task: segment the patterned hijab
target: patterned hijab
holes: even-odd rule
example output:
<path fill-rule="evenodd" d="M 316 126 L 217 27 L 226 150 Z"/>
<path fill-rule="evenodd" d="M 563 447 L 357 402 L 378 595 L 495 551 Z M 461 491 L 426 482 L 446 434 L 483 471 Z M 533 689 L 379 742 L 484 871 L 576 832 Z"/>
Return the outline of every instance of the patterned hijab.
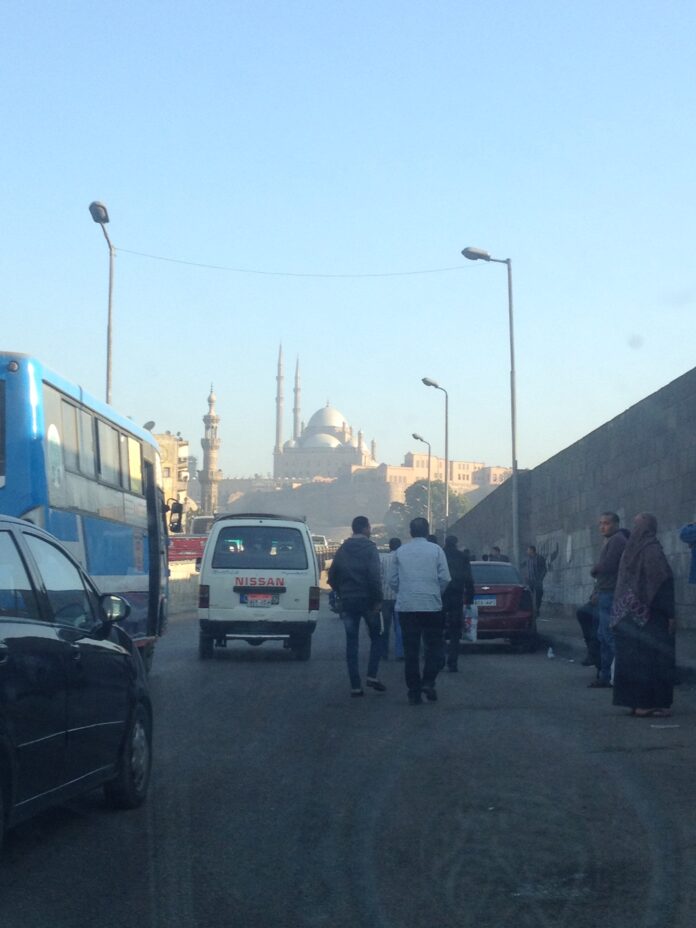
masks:
<path fill-rule="evenodd" d="M 655 517 L 648 513 L 641 513 L 634 519 L 634 526 L 621 558 L 612 609 L 612 625 L 616 624 L 625 618 L 629 618 L 639 626 L 644 626 L 650 618 L 650 608 L 655 596 L 663 583 L 673 575 L 662 548 L 656 536 L 657 522 Z"/>

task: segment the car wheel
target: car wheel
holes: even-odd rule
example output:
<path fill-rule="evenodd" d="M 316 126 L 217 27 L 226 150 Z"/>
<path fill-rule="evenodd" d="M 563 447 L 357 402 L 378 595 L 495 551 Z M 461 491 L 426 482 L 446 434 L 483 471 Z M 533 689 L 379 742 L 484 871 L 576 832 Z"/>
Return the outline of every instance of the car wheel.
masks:
<path fill-rule="evenodd" d="M 146 796 L 150 779 L 152 751 L 152 732 L 150 716 L 145 706 L 140 702 L 135 709 L 119 763 L 118 773 L 114 779 L 105 784 L 104 790 L 107 803 L 114 808 L 125 809 L 133 809 L 141 805 Z"/>
<path fill-rule="evenodd" d="M 214 639 L 200 631 L 199 636 L 199 657 L 201 660 L 212 659 L 214 652 Z"/>
<path fill-rule="evenodd" d="M 519 653 L 533 653 L 537 650 L 539 642 L 536 628 L 527 633 L 517 636 L 510 641 L 514 650 Z"/>
<path fill-rule="evenodd" d="M 301 661 L 305 661 L 309 660 L 311 656 L 312 640 L 311 634 L 308 634 L 291 638 L 290 645 L 295 660 Z"/>

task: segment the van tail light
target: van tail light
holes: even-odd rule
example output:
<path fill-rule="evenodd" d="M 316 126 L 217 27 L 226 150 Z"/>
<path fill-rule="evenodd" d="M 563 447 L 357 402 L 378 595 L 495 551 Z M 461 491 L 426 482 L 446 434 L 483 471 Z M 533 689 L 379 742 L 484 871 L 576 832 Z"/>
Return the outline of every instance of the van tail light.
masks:
<path fill-rule="evenodd" d="M 522 592 L 520 600 L 519 609 L 522 611 L 526 611 L 533 612 L 534 607 L 533 604 L 532 594 L 529 589 L 525 588 Z"/>
<path fill-rule="evenodd" d="M 199 596 L 198 607 L 204 609 L 210 608 L 209 607 L 210 590 L 209 585 L 205 584 L 201 584 L 199 587 Z"/>
<path fill-rule="evenodd" d="M 310 612 L 315 611 L 319 611 L 320 605 L 320 587 L 311 586 L 309 590 L 309 605 L 308 607 Z"/>

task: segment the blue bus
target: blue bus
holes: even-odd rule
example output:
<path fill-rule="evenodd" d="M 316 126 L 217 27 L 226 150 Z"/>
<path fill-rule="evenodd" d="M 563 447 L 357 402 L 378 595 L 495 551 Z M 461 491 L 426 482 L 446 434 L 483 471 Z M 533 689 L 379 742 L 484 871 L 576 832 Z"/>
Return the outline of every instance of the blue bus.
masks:
<path fill-rule="evenodd" d="M 167 534 L 159 452 L 154 436 L 27 355 L 0 351 L 0 512 L 31 521 L 57 537 L 96 581 L 102 592 L 119 593 L 128 599 L 132 612 L 122 625 L 137 643 L 148 669 L 152 660 L 155 642 L 166 626 L 168 590 Z"/>

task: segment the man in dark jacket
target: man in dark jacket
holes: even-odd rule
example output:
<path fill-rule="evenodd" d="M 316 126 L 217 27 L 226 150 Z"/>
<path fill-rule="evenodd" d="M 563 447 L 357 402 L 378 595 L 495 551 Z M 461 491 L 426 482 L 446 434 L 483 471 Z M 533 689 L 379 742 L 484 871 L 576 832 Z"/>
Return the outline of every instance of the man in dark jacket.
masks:
<path fill-rule="evenodd" d="M 598 677 L 588 685 L 592 688 L 603 688 L 611 686 L 611 668 L 614 658 L 614 633 L 610 622 L 614 593 L 617 581 L 619 565 L 626 543 L 626 532 L 620 528 L 619 516 L 613 512 L 603 512 L 599 520 L 599 529 L 604 539 L 599 559 L 590 572 L 595 581 L 596 605 L 598 612 L 598 626 L 597 635 L 600 647 L 600 665 Z"/>
<path fill-rule="evenodd" d="M 547 567 L 545 558 L 538 553 L 535 545 L 529 545 L 527 549 L 526 574 L 526 582 L 532 592 L 534 603 L 534 613 L 535 617 L 539 616 L 540 608 L 544 593 L 543 585 L 545 576 L 547 572 Z"/>
<path fill-rule="evenodd" d="M 364 515 L 353 518 L 352 527 L 353 535 L 342 544 L 336 553 L 328 573 L 328 583 L 341 600 L 340 617 L 343 622 L 346 634 L 346 657 L 351 687 L 351 696 L 364 696 L 358 664 L 360 619 L 364 618 L 370 637 L 371 643 L 368 663 L 366 685 L 382 693 L 387 688 L 377 678 L 382 647 L 382 632 L 380 614 L 382 587 L 379 555 L 376 547 L 370 539 L 371 529 L 369 521 Z"/>
<path fill-rule="evenodd" d="M 450 534 L 445 540 L 444 550 L 451 579 L 442 596 L 448 642 L 447 651 L 447 667 L 450 672 L 457 672 L 463 620 L 463 606 L 473 603 L 474 588 L 469 557 L 458 549 L 458 538 Z"/>

